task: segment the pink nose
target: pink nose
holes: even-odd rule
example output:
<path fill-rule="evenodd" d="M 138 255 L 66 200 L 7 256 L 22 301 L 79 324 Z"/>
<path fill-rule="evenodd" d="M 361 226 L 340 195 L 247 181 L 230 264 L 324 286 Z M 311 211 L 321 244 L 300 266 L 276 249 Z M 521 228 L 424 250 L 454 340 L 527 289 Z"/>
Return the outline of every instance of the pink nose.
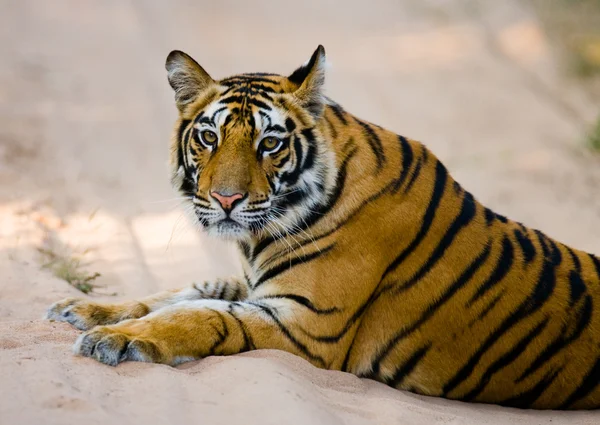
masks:
<path fill-rule="evenodd" d="M 224 210 L 231 210 L 235 202 L 243 198 L 244 194 L 238 193 L 231 195 L 225 196 L 213 190 L 210 194 L 215 199 L 216 199 Z"/>

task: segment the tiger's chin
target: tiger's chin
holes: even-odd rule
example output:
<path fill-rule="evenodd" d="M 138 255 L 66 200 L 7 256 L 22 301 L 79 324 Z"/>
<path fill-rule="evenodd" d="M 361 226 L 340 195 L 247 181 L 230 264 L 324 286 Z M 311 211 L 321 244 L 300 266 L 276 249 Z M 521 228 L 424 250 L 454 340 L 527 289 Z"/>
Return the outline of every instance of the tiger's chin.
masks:
<path fill-rule="evenodd" d="M 252 232 L 247 228 L 241 224 L 231 219 L 227 218 L 209 225 L 205 229 L 209 236 L 232 241 L 249 240 L 252 236 Z"/>

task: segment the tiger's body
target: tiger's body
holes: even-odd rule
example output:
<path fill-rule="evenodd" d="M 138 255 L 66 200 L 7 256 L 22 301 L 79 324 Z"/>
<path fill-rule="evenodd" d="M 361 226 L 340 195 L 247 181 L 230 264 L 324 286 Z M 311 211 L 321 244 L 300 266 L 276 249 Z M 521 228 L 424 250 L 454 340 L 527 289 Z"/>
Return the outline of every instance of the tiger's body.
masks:
<path fill-rule="evenodd" d="M 76 342 L 75 352 L 114 366 L 125 359 L 175 364 L 215 354 L 227 355 L 260 348 L 280 349 L 299 355 L 319 367 L 346 371 L 420 394 L 528 408 L 582 409 L 600 407 L 600 317 L 596 306 L 600 299 L 600 259 L 569 247 L 483 207 L 451 177 L 440 161 L 423 145 L 356 118 L 322 95 L 324 50 L 320 47 L 308 63 L 286 78 L 271 74 L 244 74 L 216 82 L 186 54 L 173 52 L 166 63 L 180 112 L 172 147 L 173 185 L 194 204 L 197 222 L 210 233 L 238 239 L 245 274 L 244 278 L 209 282 L 124 304 L 102 305 L 70 298 L 51 307 L 48 316 L 87 330 Z"/>

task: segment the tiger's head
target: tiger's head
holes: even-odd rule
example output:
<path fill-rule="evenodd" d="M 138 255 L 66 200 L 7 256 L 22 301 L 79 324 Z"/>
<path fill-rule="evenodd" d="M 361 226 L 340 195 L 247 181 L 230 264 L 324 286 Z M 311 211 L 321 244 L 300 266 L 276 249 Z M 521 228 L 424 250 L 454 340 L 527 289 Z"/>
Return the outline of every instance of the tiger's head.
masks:
<path fill-rule="evenodd" d="M 170 161 L 173 185 L 184 197 L 197 222 L 210 234 L 231 239 L 245 239 L 266 236 L 277 237 L 298 228 L 309 214 L 327 199 L 335 184 L 335 158 L 331 142 L 324 138 L 319 125 L 326 101 L 322 93 L 325 73 L 325 50 L 320 45 L 308 62 L 286 77 L 274 74 L 257 73 L 236 75 L 219 81 L 213 79 L 194 59 L 180 51 L 171 51 L 166 61 L 169 82 L 174 91 L 179 115 L 172 141 Z"/>

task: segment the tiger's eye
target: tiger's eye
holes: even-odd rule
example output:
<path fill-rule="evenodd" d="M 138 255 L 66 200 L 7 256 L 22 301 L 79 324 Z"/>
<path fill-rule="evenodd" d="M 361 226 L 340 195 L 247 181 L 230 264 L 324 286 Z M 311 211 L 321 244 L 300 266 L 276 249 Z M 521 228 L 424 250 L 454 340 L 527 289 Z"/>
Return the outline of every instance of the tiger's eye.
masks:
<path fill-rule="evenodd" d="M 201 131 L 201 135 L 202 141 L 208 145 L 214 145 L 217 141 L 217 136 L 214 132 L 209 130 Z"/>
<path fill-rule="evenodd" d="M 266 137 L 261 141 L 261 145 L 264 151 L 270 151 L 274 150 L 279 147 L 279 146 L 281 142 L 278 138 L 274 137 Z"/>

